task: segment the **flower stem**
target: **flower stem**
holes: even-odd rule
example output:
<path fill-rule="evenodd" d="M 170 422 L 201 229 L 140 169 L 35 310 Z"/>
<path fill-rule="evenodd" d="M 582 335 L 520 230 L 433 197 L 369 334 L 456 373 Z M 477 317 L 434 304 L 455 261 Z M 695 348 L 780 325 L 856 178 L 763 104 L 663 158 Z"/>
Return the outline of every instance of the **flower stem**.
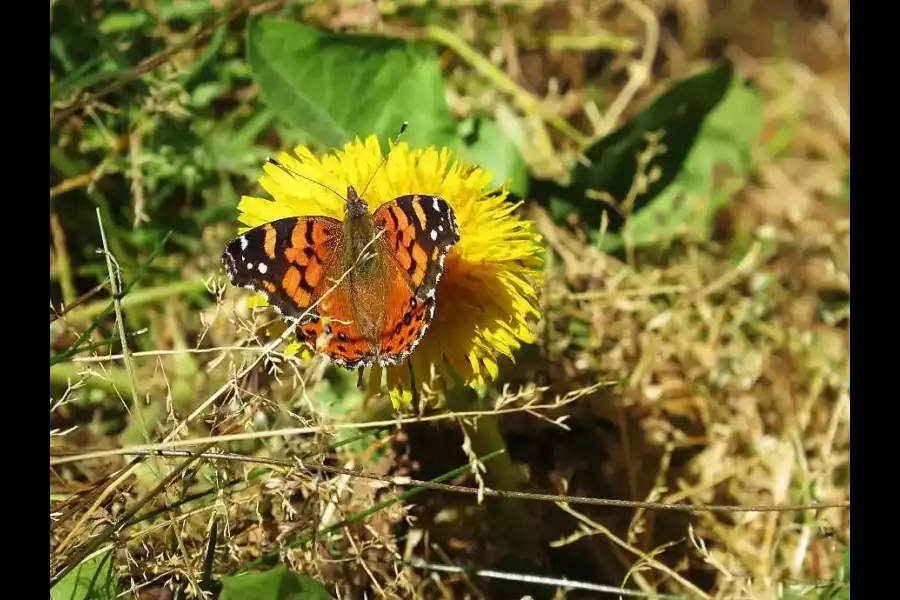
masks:
<path fill-rule="evenodd" d="M 487 487 L 499 490 L 526 491 L 527 478 L 511 459 L 498 426 L 498 417 L 490 414 L 482 398 L 458 379 L 454 388 L 445 395 L 447 409 L 451 412 L 461 412 L 484 410 L 486 414 L 474 420 L 461 420 L 460 424 L 471 445 L 471 454 L 478 455 L 504 450 L 485 466 L 484 482 Z M 507 498 L 492 498 L 487 506 L 493 540 L 502 542 L 510 552 L 510 565 L 521 567 L 534 566 L 544 561 L 545 549 L 539 536 L 541 530 L 540 523 L 523 502 Z"/>

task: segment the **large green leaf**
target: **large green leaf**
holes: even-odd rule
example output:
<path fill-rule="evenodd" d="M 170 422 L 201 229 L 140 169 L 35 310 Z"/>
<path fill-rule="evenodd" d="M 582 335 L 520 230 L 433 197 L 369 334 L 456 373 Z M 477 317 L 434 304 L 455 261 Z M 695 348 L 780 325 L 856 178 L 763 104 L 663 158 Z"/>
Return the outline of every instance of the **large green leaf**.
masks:
<path fill-rule="evenodd" d="M 286 566 L 280 565 L 272 569 L 264 572 L 255 572 L 232 576 L 223 577 L 221 581 L 223 588 L 220 600 L 334 600 L 324 586 L 305 575 L 288 570 Z"/>
<path fill-rule="evenodd" d="M 114 570 L 112 566 L 112 552 L 105 552 L 83 562 L 65 576 L 54 586 L 50 590 L 50 600 L 110 600 L 116 596 L 116 580 Z"/>
<path fill-rule="evenodd" d="M 573 172 L 570 185 L 565 189 L 557 190 L 549 204 L 553 216 L 561 222 L 570 212 L 577 212 L 594 230 L 599 226 L 603 212 L 609 212 L 609 207 L 604 202 L 588 198 L 588 190 L 608 193 L 619 203 L 626 198 L 634 180 L 638 166 L 638 156 L 646 147 L 648 135 L 662 133 L 666 151 L 652 160 L 646 170 L 659 169 L 660 177 L 635 199 L 633 211 L 638 212 L 667 188 L 679 173 L 707 116 L 725 95 L 732 78 L 733 70 L 730 63 L 725 62 L 694 76 L 681 80 L 656 99 L 643 111 L 623 126 L 589 148 L 585 154 L 590 164 L 579 164 Z M 621 219 L 612 218 L 610 230 L 615 231 L 622 225 Z"/>
<path fill-rule="evenodd" d="M 405 119 L 410 122 L 404 138 L 412 147 L 456 144 L 453 118 L 445 101 L 442 75 L 436 56 L 430 47 L 408 41 L 369 35 L 348 35 L 326 32 L 294 22 L 259 17 L 248 24 L 247 55 L 253 74 L 270 109 L 294 129 L 304 132 L 311 140 L 328 147 L 338 147 L 357 136 L 363 138 L 374 133 L 382 139 L 394 136 Z"/>
<path fill-rule="evenodd" d="M 733 197 L 736 190 L 746 179 L 751 168 L 751 147 L 761 134 L 763 123 L 763 98 L 735 77 L 725 97 L 706 118 L 679 171 L 666 188 L 648 203 L 643 204 L 626 223 L 621 235 L 613 234 L 604 237 L 603 248 L 608 251 L 616 249 L 622 244 L 625 232 L 631 237 L 631 243 L 636 247 L 662 243 L 678 238 L 708 239 L 716 213 Z"/>

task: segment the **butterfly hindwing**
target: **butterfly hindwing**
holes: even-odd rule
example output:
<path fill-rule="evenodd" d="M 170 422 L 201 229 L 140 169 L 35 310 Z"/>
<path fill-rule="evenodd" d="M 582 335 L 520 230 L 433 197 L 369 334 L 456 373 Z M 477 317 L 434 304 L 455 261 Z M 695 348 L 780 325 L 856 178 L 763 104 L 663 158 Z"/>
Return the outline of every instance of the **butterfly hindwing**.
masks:
<path fill-rule="evenodd" d="M 433 295 L 427 296 L 423 299 L 419 300 L 408 284 L 408 276 L 395 261 L 388 266 L 389 284 L 386 300 L 386 313 L 378 345 L 379 362 L 383 364 L 398 364 L 418 345 L 430 323 L 434 313 L 435 299 Z"/>
<path fill-rule="evenodd" d="M 379 207 L 374 214 L 375 224 L 385 229 L 383 241 L 389 254 L 405 274 L 416 298 L 422 301 L 433 294 L 442 273 L 444 260 L 451 247 L 460 240 L 458 226 L 452 209 L 442 197 L 429 195 L 404 195 Z"/>
<path fill-rule="evenodd" d="M 337 257 L 335 249 L 341 242 L 341 221 L 328 217 L 292 217 L 279 219 L 252 229 L 232 240 L 223 251 L 222 258 L 229 279 L 233 285 L 246 287 L 265 296 L 270 304 L 287 319 L 306 321 L 316 318 L 316 309 L 309 308 L 321 297 L 327 286 L 327 274 Z"/>
<path fill-rule="evenodd" d="M 348 368 L 356 368 L 371 365 L 374 359 L 374 354 L 370 343 L 363 335 L 353 319 L 353 311 L 350 295 L 350 287 L 345 281 L 326 294 L 319 302 L 318 311 L 320 318 L 297 327 L 297 336 L 314 351 L 324 353 L 339 365 Z"/>

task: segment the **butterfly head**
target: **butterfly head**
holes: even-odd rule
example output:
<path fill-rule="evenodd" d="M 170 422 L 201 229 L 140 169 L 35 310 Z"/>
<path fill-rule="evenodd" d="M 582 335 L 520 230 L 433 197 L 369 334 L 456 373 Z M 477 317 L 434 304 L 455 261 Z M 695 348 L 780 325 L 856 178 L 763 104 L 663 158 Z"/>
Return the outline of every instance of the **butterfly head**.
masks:
<path fill-rule="evenodd" d="M 346 200 L 345 214 L 347 219 L 358 219 L 369 214 L 368 205 L 358 194 L 352 185 L 348 185 Z"/>

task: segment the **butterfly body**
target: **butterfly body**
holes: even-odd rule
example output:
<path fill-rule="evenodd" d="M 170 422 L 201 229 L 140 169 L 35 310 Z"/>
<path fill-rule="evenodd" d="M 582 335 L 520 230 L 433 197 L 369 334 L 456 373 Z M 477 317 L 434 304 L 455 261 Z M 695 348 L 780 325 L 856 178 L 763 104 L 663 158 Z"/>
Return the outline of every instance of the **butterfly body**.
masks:
<path fill-rule="evenodd" d="M 297 336 L 310 347 L 329 356 L 337 364 L 351 368 L 373 364 L 390 365 L 400 363 L 420 341 L 433 317 L 435 290 L 442 274 L 445 257 L 460 237 L 453 210 L 441 197 L 425 195 L 406 195 L 381 205 L 372 213 L 351 185 L 347 191 L 344 221 L 325 216 L 288 217 L 258 226 L 229 242 L 221 257 L 231 283 L 261 293 L 286 320 L 298 322 Z"/>
<path fill-rule="evenodd" d="M 380 248 L 375 222 L 364 201 L 358 197 L 352 186 L 348 188 L 346 215 L 343 224 L 343 243 L 341 257 L 341 273 L 347 273 L 348 296 L 354 321 L 362 337 L 369 342 L 370 347 L 377 349 L 379 336 L 383 329 L 385 312 L 376 308 L 386 306 L 387 296 L 388 257 L 385 252 L 379 252 Z"/>

